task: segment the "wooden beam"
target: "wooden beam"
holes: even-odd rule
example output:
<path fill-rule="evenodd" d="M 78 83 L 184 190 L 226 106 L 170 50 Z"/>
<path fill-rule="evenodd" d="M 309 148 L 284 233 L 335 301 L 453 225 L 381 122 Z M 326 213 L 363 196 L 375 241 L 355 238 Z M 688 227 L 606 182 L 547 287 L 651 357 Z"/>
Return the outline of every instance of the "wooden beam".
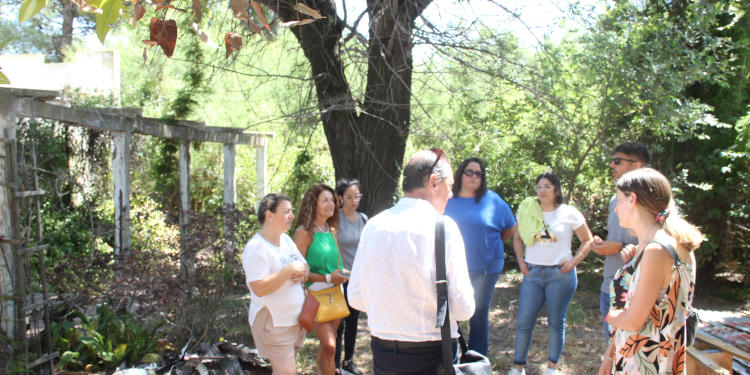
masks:
<path fill-rule="evenodd" d="M 736 347 L 722 341 L 699 330 L 696 335 L 696 340 L 702 342 L 706 343 L 712 347 L 728 353 L 734 356 L 742 359 L 746 361 L 750 361 L 750 353 L 744 351 Z"/>
<path fill-rule="evenodd" d="M 688 354 L 686 364 L 687 374 L 696 375 L 718 374 L 721 375 L 732 375 L 732 370 L 724 368 L 707 355 L 694 347 L 690 347 L 686 350 Z"/>
<path fill-rule="evenodd" d="M 55 99 L 60 96 L 60 92 L 53 90 L 48 90 L 26 89 L 20 88 L 0 87 L 0 94 L 4 94 L 14 96 L 21 98 L 34 98 L 46 100 L 51 100 Z"/>
<path fill-rule="evenodd" d="M 141 118 L 133 132 L 163 138 L 183 140 L 189 140 L 203 142 L 211 142 L 254 145 L 259 148 L 265 138 L 269 137 L 269 133 L 246 133 L 228 132 L 221 130 L 216 130 L 212 127 L 197 128 L 166 124 L 157 119 L 145 118 Z"/>
<path fill-rule="evenodd" d="M 70 108 L 58 105 L 46 103 L 35 100 L 28 99 L 23 101 L 21 115 L 28 117 L 39 117 L 74 124 L 81 127 L 118 132 L 130 131 L 133 125 L 133 120 L 128 115 L 96 109 Z"/>

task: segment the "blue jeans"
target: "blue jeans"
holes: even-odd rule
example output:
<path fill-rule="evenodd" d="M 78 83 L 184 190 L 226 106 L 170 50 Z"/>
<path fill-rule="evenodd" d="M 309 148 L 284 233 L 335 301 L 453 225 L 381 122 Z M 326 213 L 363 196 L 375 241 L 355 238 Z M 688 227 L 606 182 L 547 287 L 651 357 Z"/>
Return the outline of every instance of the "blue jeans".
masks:
<path fill-rule="evenodd" d="M 600 304 L 599 308 L 602 320 L 603 331 L 606 343 L 608 344 L 610 336 L 609 326 L 605 319 L 608 313 L 610 306 L 610 297 L 609 293 L 605 293 L 601 292 L 600 295 Z"/>
<path fill-rule="evenodd" d="M 525 365 L 532 337 L 532 332 L 542 305 L 546 303 L 549 329 L 548 348 L 548 360 L 553 363 L 558 362 L 564 346 L 565 324 L 567 309 L 577 287 L 577 278 L 575 268 L 567 273 L 562 273 L 559 266 L 545 266 L 529 265 L 529 273 L 525 276 L 521 284 L 517 319 L 514 358 L 514 364 Z"/>
<path fill-rule="evenodd" d="M 499 277 L 500 273 L 487 273 L 483 274 L 470 275 L 471 284 L 474 290 L 475 310 L 474 314 L 470 320 L 470 330 L 468 344 L 468 349 L 476 351 L 486 356 L 488 351 L 488 335 L 489 327 L 488 312 L 492 299 L 495 285 Z"/>

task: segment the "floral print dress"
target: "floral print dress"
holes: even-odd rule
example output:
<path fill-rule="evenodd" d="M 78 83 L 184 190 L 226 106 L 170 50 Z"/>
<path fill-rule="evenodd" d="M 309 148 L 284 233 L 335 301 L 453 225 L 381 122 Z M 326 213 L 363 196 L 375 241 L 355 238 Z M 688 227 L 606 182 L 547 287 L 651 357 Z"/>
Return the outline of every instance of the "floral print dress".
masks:
<path fill-rule="evenodd" d="M 695 273 L 691 264 L 681 263 L 682 273 L 689 278 L 688 290 L 683 290 L 679 270 L 673 265 L 669 276 L 670 280 L 666 289 L 662 289 L 644 325 L 636 333 L 617 328 L 614 337 L 616 347 L 613 374 L 645 375 L 658 374 L 686 374 L 686 351 L 684 335 L 684 327 L 687 316 L 687 307 L 692 304 L 694 288 Z M 613 299 L 613 307 L 628 308 L 632 297 L 636 291 L 640 268 L 636 262 L 630 262 L 618 271 L 610 288 Z"/>

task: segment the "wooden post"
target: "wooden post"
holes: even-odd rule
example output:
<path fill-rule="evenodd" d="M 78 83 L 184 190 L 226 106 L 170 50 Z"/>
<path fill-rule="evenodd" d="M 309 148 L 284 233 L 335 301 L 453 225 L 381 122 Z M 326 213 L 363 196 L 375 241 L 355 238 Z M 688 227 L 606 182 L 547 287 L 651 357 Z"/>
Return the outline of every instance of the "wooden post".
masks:
<path fill-rule="evenodd" d="M 258 202 L 267 194 L 267 156 L 268 140 L 264 137 L 260 142 L 260 146 L 256 146 L 256 198 Z"/>
<path fill-rule="evenodd" d="M 120 259 L 128 256 L 131 247 L 130 224 L 130 211 L 129 200 L 130 184 L 129 175 L 130 153 L 130 145 L 132 136 L 130 131 L 118 132 L 112 132 L 114 147 L 112 165 L 114 188 L 114 194 L 113 194 L 115 213 L 115 255 Z"/>
<path fill-rule="evenodd" d="M 25 325 L 22 316 L 23 300 L 17 297 L 23 296 L 25 288 L 17 283 L 26 281 L 23 273 L 22 260 L 20 256 L 16 256 L 13 247 L 19 244 L 14 240 L 18 239 L 18 222 L 14 192 L 14 176 L 16 125 L 18 119 L 20 103 L 18 99 L 12 95 L 0 92 L 0 165 L 0 218 L 0 280 L 0 312 L 0 328 L 17 340 L 23 340 L 25 335 Z M 5 296 L 14 296 L 6 300 Z"/>
<path fill-rule="evenodd" d="M 235 161 L 236 153 L 235 144 L 224 144 L 223 147 L 224 181 L 224 203 L 225 207 L 233 208 L 236 204 L 237 200 L 236 184 L 235 165 Z"/>
<path fill-rule="evenodd" d="M 193 261 L 192 256 L 188 248 L 188 241 L 190 218 L 189 220 L 190 202 L 190 187 L 189 183 L 190 175 L 190 141 L 181 139 L 179 151 L 179 179 L 180 201 L 180 248 L 181 270 L 184 276 L 188 277 L 192 275 Z"/>

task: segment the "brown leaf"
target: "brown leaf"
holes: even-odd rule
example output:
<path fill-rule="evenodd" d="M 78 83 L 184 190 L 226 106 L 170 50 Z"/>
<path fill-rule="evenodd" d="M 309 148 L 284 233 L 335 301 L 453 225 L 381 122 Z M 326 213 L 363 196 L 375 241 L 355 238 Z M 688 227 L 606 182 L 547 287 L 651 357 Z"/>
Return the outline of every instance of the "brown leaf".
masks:
<path fill-rule="evenodd" d="M 200 0 L 192 0 L 192 6 L 194 13 L 195 21 L 199 24 L 202 18 L 202 7 L 200 3 Z"/>
<path fill-rule="evenodd" d="M 260 35 L 262 35 L 262 28 L 252 21 L 253 20 L 247 19 L 247 21 L 252 30 Z"/>
<path fill-rule="evenodd" d="M 315 19 L 321 19 L 323 18 L 319 12 L 319 11 L 311 8 L 304 4 L 300 3 L 296 3 L 293 8 L 299 12 L 312 17 Z"/>
<path fill-rule="evenodd" d="M 170 4 L 159 4 L 155 10 L 156 11 L 158 11 L 162 9 L 171 9 L 185 13 L 187 12 L 185 9 L 177 8 Z"/>
<path fill-rule="evenodd" d="M 317 21 L 314 19 L 302 19 L 304 20 L 295 21 L 291 21 L 283 23 L 282 26 L 289 27 L 299 26 L 311 23 Z"/>
<path fill-rule="evenodd" d="M 242 39 L 240 35 L 236 33 L 228 32 L 225 35 L 226 57 L 227 59 L 231 54 L 232 52 L 240 50 L 242 46 Z"/>
<path fill-rule="evenodd" d="M 177 26 L 175 20 L 163 20 L 160 18 L 152 18 L 150 24 L 150 40 L 155 41 L 159 44 L 167 57 L 171 57 L 174 51 L 177 37 Z"/>
<path fill-rule="evenodd" d="M 241 18 L 244 16 L 246 17 L 248 6 L 248 1 L 246 0 L 230 0 L 230 2 L 231 8 L 236 18 Z"/>
<path fill-rule="evenodd" d="M 143 43 L 149 46 L 153 47 L 158 45 L 158 42 L 151 40 L 143 40 Z"/>
<path fill-rule="evenodd" d="M 141 2 L 136 2 L 133 8 L 133 27 L 136 27 L 137 22 L 145 15 L 146 11 Z"/>
<path fill-rule="evenodd" d="M 269 33 L 271 32 L 271 30 L 263 11 L 260 5 L 257 1 L 253 0 L 251 0 L 250 5 Z"/>
<path fill-rule="evenodd" d="M 84 12 L 92 12 L 100 14 L 104 13 L 103 12 L 103 10 L 92 5 L 87 2 L 88 1 L 82 0 L 71 0 L 72 3 L 76 5 Z"/>

